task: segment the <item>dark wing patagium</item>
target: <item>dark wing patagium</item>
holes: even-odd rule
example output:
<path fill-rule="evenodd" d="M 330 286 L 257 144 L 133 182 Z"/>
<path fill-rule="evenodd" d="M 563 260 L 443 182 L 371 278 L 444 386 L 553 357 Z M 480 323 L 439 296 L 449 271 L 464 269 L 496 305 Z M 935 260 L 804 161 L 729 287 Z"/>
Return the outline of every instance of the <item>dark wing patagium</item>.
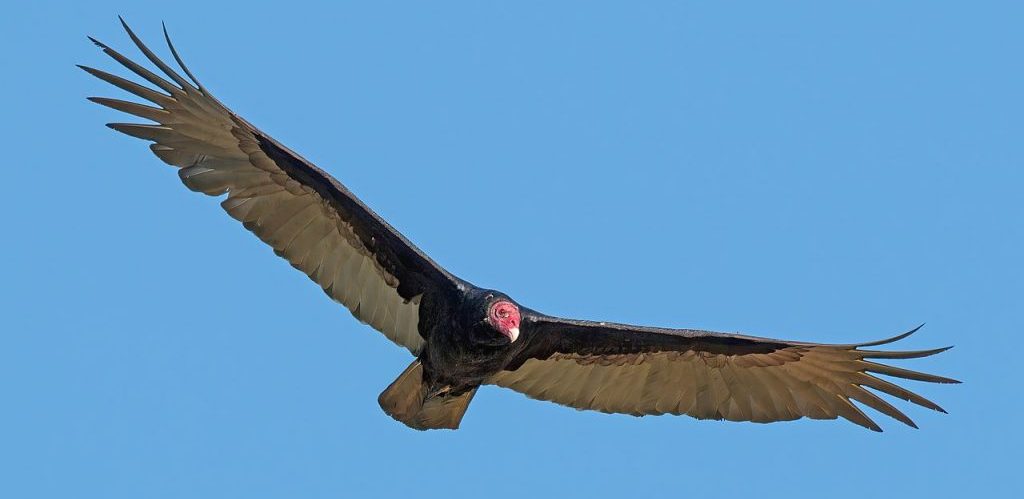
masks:
<path fill-rule="evenodd" d="M 421 302 L 447 300 L 459 288 L 460 282 L 432 261 L 332 177 L 248 123 L 211 96 L 184 65 L 167 37 L 168 48 L 191 82 L 182 77 L 149 50 L 122 20 L 125 30 L 145 56 L 174 83 L 142 67 L 99 41 L 93 40 L 108 55 L 162 92 L 96 69 L 80 66 L 92 75 L 152 103 L 158 107 L 120 100 L 94 97 L 92 101 L 157 123 L 153 124 L 112 123 L 107 126 L 126 134 L 154 142 L 150 147 L 161 160 L 178 168 L 181 180 L 189 189 L 214 196 L 228 194 L 221 204 L 228 213 L 324 289 L 329 296 L 346 306 L 355 316 L 415 354 L 419 352 L 425 340 L 419 328 Z"/>
<path fill-rule="evenodd" d="M 882 429 L 850 401 L 858 402 L 916 428 L 911 419 L 867 388 L 938 411 L 946 412 L 936 404 L 904 388 L 876 376 L 880 374 L 897 378 L 949 384 L 959 381 L 878 363 L 872 359 L 909 359 L 933 355 L 949 348 L 917 351 L 877 351 L 863 348 L 890 343 L 911 335 L 915 330 L 886 340 L 859 344 L 837 345 L 796 342 L 695 330 L 665 329 L 562 319 L 529 312 L 524 316 L 521 335 L 522 346 L 507 369 L 494 376 L 489 382 L 541 399 L 577 408 L 636 415 L 685 414 L 701 419 L 765 422 L 792 420 L 801 418 L 830 419 L 841 417 L 875 431 Z"/>

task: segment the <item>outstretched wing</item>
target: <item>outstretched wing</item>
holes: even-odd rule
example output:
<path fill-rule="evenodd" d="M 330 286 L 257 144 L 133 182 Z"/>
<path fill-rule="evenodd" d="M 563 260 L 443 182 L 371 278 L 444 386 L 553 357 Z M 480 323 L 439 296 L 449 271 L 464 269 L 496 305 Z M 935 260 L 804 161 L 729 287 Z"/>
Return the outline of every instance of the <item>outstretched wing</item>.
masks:
<path fill-rule="evenodd" d="M 863 349 L 900 340 L 918 329 L 883 341 L 844 345 L 815 344 L 693 330 L 666 329 L 560 319 L 529 312 L 524 317 L 520 339 L 523 345 L 507 368 L 489 382 L 518 391 L 531 397 L 577 408 L 636 415 L 685 414 L 701 419 L 765 422 L 792 420 L 801 418 L 830 419 L 841 417 L 878 432 L 881 428 L 850 401 L 856 401 L 916 428 L 912 420 L 868 388 L 944 413 L 940 406 L 906 389 L 876 376 L 880 374 L 898 378 L 941 383 L 955 383 L 959 381 L 878 363 L 872 359 L 907 359 L 929 356 L 950 348 L 918 351 L 883 351 Z"/>
<path fill-rule="evenodd" d="M 151 149 L 162 161 L 177 167 L 180 179 L 189 189 L 214 196 L 228 194 L 221 204 L 228 213 L 324 289 L 330 297 L 346 306 L 355 317 L 385 334 L 390 339 L 417 354 L 425 341 L 420 323 L 420 307 L 425 301 L 434 303 L 452 297 L 460 282 L 430 259 L 332 177 L 242 119 L 214 98 L 184 65 L 164 31 L 171 53 L 191 81 L 186 80 L 150 51 L 122 20 L 125 30 L 144 55 L 172 81 L 154 73 L 94 39 L 89 38 L 109 56 L 163 92 L 93 68 L 79 66 L 100 79 L 152 103 L 157 107 L 115 99 L 94 97 L 91 101 L 155 122 L 151 124 L 110 123 L 109 128 L 152 142 Z"/>

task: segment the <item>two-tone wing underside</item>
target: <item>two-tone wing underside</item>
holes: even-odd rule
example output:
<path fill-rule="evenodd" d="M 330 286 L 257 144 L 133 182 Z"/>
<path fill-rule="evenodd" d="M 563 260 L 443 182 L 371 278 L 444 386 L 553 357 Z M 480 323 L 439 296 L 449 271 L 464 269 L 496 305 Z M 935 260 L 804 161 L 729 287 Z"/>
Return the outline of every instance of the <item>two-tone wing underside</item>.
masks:
<path fill-rule="evenodd" d="M 489 382 L 541 399 L 577 408 L 636 415 L 685 414 L 701 419 L 764 422 L 792 420 L 801 418 L 830 419 L 841 417 L 872 430 L 882 431 L 853 401 L 858 402 L 916 428 L 911 419 L 869 389 L 945 413 L 940 406 L 904 388 L 877 376 L 941 383 L 958 383 L 951 379 L 878 363 L 878 359 L 908 359 L 930 356 L 950 348 L 916 351 L 884 351 L 864 349 L 904 339 L 918 329 L 886 340 L 858 344 L 836 345 L 784 341 L 695 330 L 676 330 L 559 319 L 534 313 L 525 316 L 521 336 L 524 346 L 508 369 L 493 377 Z"/>
<path fill-rule="evenodd" d="M 112 123 L 107 126 L 134 137 L 152 141 L 151 150 L 166 163 L 178 167 L 181 180 L 189 189 L 214 196 L 228 194 L 221 204 L 228 213 L 324 289 L 330 297 L 343 304 L 357 317 L 416 355 L 425 343 L 418 329 L 420 303 L 424 294 L 449 292 L 456 285 L 452 277 L 423 254 L 333 178 L 249 124 L 214 98 L 184 65 L 164 32 L 171 53 L 191 81 L 186 80 L 150 51 L 122 20 L 125 30 L 144 55 L 172 81 L 163 78 L 94 39 L 89 38 L 109 56 L 163 92 L 90 67 L 79 67 L 101 79 L 157 106 L 94 96 L 91 101 L 155 122 L 151 124 Z"/>
<path fill-rule="evenodd" d="M 167 38 L 170 51 L 189 81 L 163 62 L 125 25 L 130 38 L 169 81 L 93 39 L 108 55 L 159 90 L 84 65 L 81 69 L 156 106 L 95 96 L 89 100 L 154 122 L 150 124 L 111 123 L 110 128 L 152 142 L 151 149 L 162 161 L 177 167 L 182 182 L 190 189 L 214 196 L 227 195 L 221 204 L 226 211 L 358 317 L 416 355 L 423 347 L 420 304 L 427 300 L 445 300 L 455 295 L 463 284 L 423 254 L 333 178 L 240 118 L 218 101 L 190 73 Z M 878 342 L 844 345 L 803 343 L 692 330 L 674 330 L 560 319 L 526 311 L 515 356 L 507 369 L 489 381 L 534 397 L 578 408 L 629 414 L 687 414 L 697 418 L 763 422 L 808 418 L 831 419 L 841 417 L 879 432 L 880 428 L 852 402 L 859 402 L 916 428 L 911 419 L 870 390 L 944 412 L 938 405 L 877 375 L 944 384 L 957 381 L 875 362 L 880 359 L 909 359 L 932 355 L 945 350 L 883 351 L 864 349 L 902 339 L 911 333 Z"/>

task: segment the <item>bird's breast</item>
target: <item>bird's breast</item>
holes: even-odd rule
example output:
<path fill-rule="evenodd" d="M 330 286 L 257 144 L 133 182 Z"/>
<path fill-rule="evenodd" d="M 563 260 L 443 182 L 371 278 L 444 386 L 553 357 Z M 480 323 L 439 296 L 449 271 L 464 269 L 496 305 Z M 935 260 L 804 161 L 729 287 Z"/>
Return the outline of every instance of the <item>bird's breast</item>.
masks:
<path fill-rule="evenodd" d="M 459 335 L 451 334 L 432 335 L 427 346 L 421 354 L 421 358 L 426 374 L 432 379 L 442 383 L 458 387 L 473 387 L 483 383 L 502 369 L 507 361 L 505 349 L 499 347 L 484 345 L 477 345 L 461 339 Z"/>

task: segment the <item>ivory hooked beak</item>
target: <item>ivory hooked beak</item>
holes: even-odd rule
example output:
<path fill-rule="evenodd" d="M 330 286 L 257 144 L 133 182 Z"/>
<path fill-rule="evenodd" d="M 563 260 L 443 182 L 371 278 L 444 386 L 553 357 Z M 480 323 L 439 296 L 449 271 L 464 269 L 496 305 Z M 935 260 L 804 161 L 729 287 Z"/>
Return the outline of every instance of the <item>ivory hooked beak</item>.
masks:
<path fill-rule="evenodd" d="M 509 328 L 506 334 L 510 339 L 510 342 L 515 342 L 517 339 L 519 335 L 519 329 L 518 327 Z"/>

